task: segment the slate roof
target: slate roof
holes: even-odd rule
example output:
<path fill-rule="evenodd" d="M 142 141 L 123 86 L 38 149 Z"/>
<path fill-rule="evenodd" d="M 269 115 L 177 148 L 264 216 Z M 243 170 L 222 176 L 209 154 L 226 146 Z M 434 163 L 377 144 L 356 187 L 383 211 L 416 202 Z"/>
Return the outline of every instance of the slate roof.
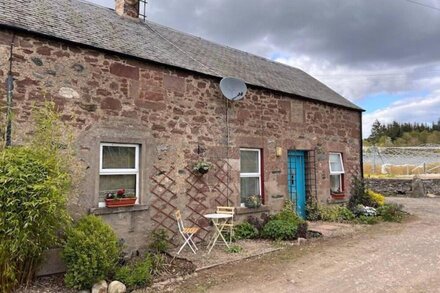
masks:
<path fill-rule="evenodd" d="M 142 22 L 132 21 L 117 15 L 114 10 L 78 0 L 0 0 L 0 26 L 5 25 L 69 41 L 136 57 L 178 67 L 213 76 L 222 77 L 229 76 L 243 79 L 246 83 L 308 98 L 357 110 L 361 109 L 325 85 L 301 70 L 238 50 L 224 46 L 151 22 Z"/>

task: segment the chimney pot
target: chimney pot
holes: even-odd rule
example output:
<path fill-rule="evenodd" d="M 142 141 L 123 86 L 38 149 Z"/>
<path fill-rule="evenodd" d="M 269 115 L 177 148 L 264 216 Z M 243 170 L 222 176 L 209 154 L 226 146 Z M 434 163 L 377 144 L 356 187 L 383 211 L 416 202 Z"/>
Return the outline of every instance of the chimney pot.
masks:
<path fill-rule="evenodd" d="M 138 19 L 139 15 L 139 1 L 137 0 L 116 0 L 115 3 L 115 10 L 118 15 L 127 17 L 135 19 Z"/>

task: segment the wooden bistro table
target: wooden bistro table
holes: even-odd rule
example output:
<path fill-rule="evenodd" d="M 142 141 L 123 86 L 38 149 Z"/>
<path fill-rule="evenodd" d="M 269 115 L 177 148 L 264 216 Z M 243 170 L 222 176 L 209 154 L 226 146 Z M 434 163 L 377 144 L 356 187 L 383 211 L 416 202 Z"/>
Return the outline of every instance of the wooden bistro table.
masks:
<path fill-rule="evenodd" d="M 222 232 L 224 228 L 226 223 L 234 216 L 230 214 L 215 213 L 211 213 L 213 214 L 208 214 L 204 215 L 204 217 L 211 220 L 213 224 L 215 230 L 213 235 L 208 245 L 208 254 L 210 253 L 212 249 L 215 245 L 219 237 L 220 237 L 229 249 L 229 245 L 222 234 Z"/>

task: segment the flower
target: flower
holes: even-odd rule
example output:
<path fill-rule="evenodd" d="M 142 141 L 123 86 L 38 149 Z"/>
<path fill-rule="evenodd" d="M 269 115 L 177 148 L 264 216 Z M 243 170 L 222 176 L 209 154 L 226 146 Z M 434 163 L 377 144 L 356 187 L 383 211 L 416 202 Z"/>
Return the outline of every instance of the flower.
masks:
<path fill-rule="evenodd" d="M 114 199 L 131 198 L 136 197 L 135 194 L 126 194 L 126 192 L 125 188 L 121 188 L 114 192 L 110 192 L 106 194 L 106 199 Z"/>

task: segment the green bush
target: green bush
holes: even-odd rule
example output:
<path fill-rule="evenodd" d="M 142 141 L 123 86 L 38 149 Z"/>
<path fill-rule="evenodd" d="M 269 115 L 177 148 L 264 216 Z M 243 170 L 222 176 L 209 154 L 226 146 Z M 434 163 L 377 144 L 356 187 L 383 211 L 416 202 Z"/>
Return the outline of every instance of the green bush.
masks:
<path fill-rule="evenodd" d="M 293 209 L 293 205 L 291 201 L 286 201 L 283 210 L 271 217 L 271 218 L 264 227 L 261 233 L 262 237 L 271 239 L 276 240 L 291 240 L 297 238 L 298 226 L 306 222 L 297 216 Z M 304 227 L 301 228 L 304 229 Z M 303 233 L 303 231 L 300 232 Z"/>
<path fill-rule="evenodd" d="M 385 204 L 377 209 L 378 214 L 381 216 L 384 221 L 391 222 L 400 222 L 402 221 L 404 216 L 403 207 L 402 205 L 398 204 L 390 203 L 392 204 Z"/>
<path fill-rule="evenodd" d="M 247 222 L 249 222 L 252 226 L 256 228 L 259 233 L 261 232 L 263 228 L 270 219 L 270 218 L 267 214 L 263 214 L 261 217 L 251 216 L 248 217 Z"/>
<path fill-rule="evenodd" d="M 321 217 L 318 204 L 313 202 L 308 202 L 306 208 L 306 215 L 307 220 L 312 221 L 317 221 L 321 219 Z"/>
<path fill-rule="evenodd" d="M 353 213 L 347 208 L 343 206 L 335 205 L 333 206 L 319 206 L 319 209 L 320 219 L 324 221 L 335 222 L 348 222 L 352 221 L 355 217 Z"/>
<path fill-rule="evenodd" d="M 281 212 L 278 213 L 274 215 L 271 219 L 274 220 L 279 220 L 293 223 L 297 225 L 299 223 L 303 221 L 293 210 L 292 208 L 286 205 Z"/>
<path fill-rule="evenodd" d="M 366 185 L 363 179 L 361 178 L 357 178 L 355 177 L 352 182 L 351 191 L 351 196 L 349 201 L 348 208 L 352 211 L 354 211 L 358 205 L 360 205 L 372 207 L 377 207 L 377 205 L 368 192 Z"/>
<path fill-rule="evenodd" d="M 381 217 L 379 216 L 373 216 L 359 215 L 361 216 L 357 217 L 355 221 L 360 224 L 366 224 L 371 225 L 379 223 L 381 221 Z"/>
<path fill-rule="evenodd" d="M 150 254 L 150 256 L 152 264 L 151 275 L 158 275 L 163 271 L 166 261 L 166 255 L 162 253 L 152 253 L 154 254 Z"/>
<path fill-rule="evenodd" d="M 264 227 L 262 231 L 262 236 L 269 239 L 276 240 L 291 240 L 295 238 L 297 232 L 298 224 L 290 221 L 286 221 L 273 219 L 268 222 Z"/>
<path fill-rule="evenodd" d="M 60 244 L 58 233 L 71 223 L 66 208 L 67 196 L 71 189 L 70 160 L 69 145 L 63 144 L 63 148 L 58 147 L 62 141 L 62 130 L 57 116 L 53 110 L 53 105 L 48 105 L 37 112 L 36 126 L 33 142 L 27 146 L 0 148 L 0 292 L 9 292 L 19 285 L 30 282 L 45 250 Z M 43 145 L 41 141 L 50 143 Z"/>
<path fill-rule="evenodd" d="M 151 272 L 153 269 L 153 263 L 152 259 L 150 255 L 146 255 L 144 259 L 121 267 L 117 268 L 114 278 L 119 281 L 125 284 L 129 289 L 133 289 L 150 284 L 152 279 Z"/>
<path fill-rule="evenodd" d="M 259 234 L 259 233 L 256 227 L 255 227 L 248 222 L 244 222 L 240 224 L 239 224 L 234 227 L 234 237 L 239 240 L 240 239 L 250 239 L 257 238 Z"/>
<path fill-rule="evenodd" d="M 121 252 L 121 248 L 114 232 L 102 219 L 92 215 L 88 215 L 78 221 L 74 227 L 67 230 L 67 237 L 66 244 L 63 251 L 63 258 L 67 267 L 67 272 L 65 275 L 65 282 L 68 287 L 79 289 L 89 289 L 98 281 L 106 279 L 114 270 Z"/>
<path fill-rule="evenodd" d="M 164 253 L 169 249 L 169 245 L 168 236 L 165 230 L 163 229 L 159 229 L 154 231 L 151 235 L 152 239 L 152 241 L 149 246 L 150 250 L 154 253 Z"/>

